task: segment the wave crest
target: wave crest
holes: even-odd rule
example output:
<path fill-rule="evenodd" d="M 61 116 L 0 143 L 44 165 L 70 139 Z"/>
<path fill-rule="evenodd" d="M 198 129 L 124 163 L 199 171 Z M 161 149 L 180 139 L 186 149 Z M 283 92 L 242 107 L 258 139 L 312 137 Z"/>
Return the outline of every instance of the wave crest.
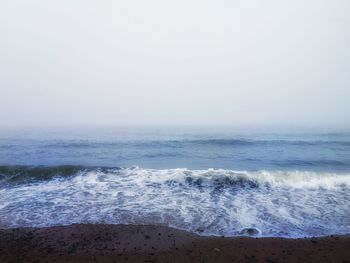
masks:
<path fill-rule="evenodd" d="M 153 183 L 162 185 L 178 185 L 195 187 L 234 188 L 281 187 L 300 188 L 321 188 L 350 187 L 350 174 L 323 173 L 306 171 L 255 171 L 255 172 L 220 169 L 192 170 L 184 168 L 168 169 L 146 169 L 135 166 L 130 168 L 108 168 L 104 167 L 100 168 L 93 167 L 71 166 L 39 167 L 15 166 L 0 166 L 0 184 L 6 185 L 37 182 L 55 179 L 69 178 L 77 176 L 91 176 L 91 174 L 102 176 L 109 176 L 109 178 L 116 181 L 121 180 L 135 181 L 141 184 Z"/>
<path fill-rule="evenodd" d="M 0 166 L 0 183 L 22 183 L 34 181 L 50 180 L 54 177 L 66 177 L 75 175 L 80 172 L 88 169 L 80 166 L 72 166 L 66 165 L 64 166 L 56 166 L 52 167 L 42 166 Z"/>
<path fill-rule="evenodd" d="M 142 177 L 143 176 L 159 183 L 175 183 L 200 187 L 244 187 L 248 188 L 267 187 L 279 187 L 302 188 L 326 188 L 326 189 L 345 186 L 350 188 L 350 175 L 346 174 L 320 173 L 305 171 L 258 171 L 254 172 L 217 169 L 199 170 L 177 169 L 157 170 L 145 169 L 137 168 L 123 170 L 122 172 L 129 175 L 136 174 Z"/>

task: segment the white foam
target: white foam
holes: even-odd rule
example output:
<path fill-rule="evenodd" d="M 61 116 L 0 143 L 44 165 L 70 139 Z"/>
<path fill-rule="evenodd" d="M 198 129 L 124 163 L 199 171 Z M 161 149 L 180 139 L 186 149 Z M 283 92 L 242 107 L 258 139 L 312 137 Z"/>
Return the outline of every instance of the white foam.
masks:
<path fill-rule="evenodd" d="M 128 177 L 133 177 L 140 185 L 147 179 L 156 182 L 163 183 L 170 180 L 176 181 L 184 184 L 187 177 L 191 177 L 196 180 L 200 179 L 204 185 L 209 185 L 215 180 L 221 180 L 227 178 L 233 180 L 244 180 L 256 183 L 262 186 L 267 185 L 274 187 L 308 188 L 320 188 L 330 189 L 343 186 L 350 187 L 350 174 L 320 173 L 305 171 L 261 171 L 255 172 L 239 171 L 219 169 L 197 170 L 189 170 L 185 168 L 158 170 L 136 168 L 122 170 L 123 174 Z"/>
<path fill-rule="evenodd" d="M 62 225 L 77 223 L 159 223 L 204 234 L 227 235 L 237 235 L 242 228 L 253 227 L 260 229 L 263 236 L 311 236 L 329 234 L 346 233 L 350 232 L 350 175 L 344 174 L 320 173 L 296 171 L 287 172 L 269 171 L 250 172 L 215 169 L 202 170 L 176 169 L 153 170 L 135 167 L 131 168 L 104 172 L 98 170 L 81 173 L 69 178 L 60 178 L 29 184 L 20 184 L 0 191 L 0 226 L 5 227 Z"/>

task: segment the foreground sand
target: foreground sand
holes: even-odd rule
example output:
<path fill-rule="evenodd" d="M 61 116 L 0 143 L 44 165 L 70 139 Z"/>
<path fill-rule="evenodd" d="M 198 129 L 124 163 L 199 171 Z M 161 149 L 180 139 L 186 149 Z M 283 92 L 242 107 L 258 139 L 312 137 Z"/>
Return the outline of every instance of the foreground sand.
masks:
<path fill-rule="evenodd" d="M 0 230 L 0 262 L 271 262 L 350 262 L 350 236 L 334 236 L 321 238 L 301 239 L 262 238 L 238 237 L 234 238 L 216 237 L 202 237 L 185 232 L 162 226 L 118 225 L 76 225 L 46 228 L 34 228 L 4 229 Z"/>

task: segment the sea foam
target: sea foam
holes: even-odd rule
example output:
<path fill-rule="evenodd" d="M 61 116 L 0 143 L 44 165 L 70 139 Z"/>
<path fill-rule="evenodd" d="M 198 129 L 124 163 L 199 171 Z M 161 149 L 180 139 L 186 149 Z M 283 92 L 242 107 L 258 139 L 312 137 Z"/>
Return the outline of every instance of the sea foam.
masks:
<path fill-rule="evenodd" d="M 69 167 L 41 168 L 40 173 L 38 168 L 18 167 L 14 170 L 3 169 L 0 186 L 0 227 L 40 226 L 65 225 L 75 223 L 90 223 L 163 224 L 205 235 L 240 235 L 245 233 L 242 229 L 257 229 L 258 236 L 283 236 L 294 237 L 349 233 L 350 229 L 350 174 L 322 173 L 303 171 L 240 171 L 220 169 L 193 170 L 184 168 L 172 169 L 144 169 L 139 167 L 123 168 L 99 168 Z"/>

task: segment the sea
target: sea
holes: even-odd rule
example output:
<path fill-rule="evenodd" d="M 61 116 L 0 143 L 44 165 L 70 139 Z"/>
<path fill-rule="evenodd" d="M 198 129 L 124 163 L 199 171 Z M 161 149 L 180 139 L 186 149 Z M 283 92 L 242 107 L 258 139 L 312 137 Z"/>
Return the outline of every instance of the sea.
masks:
<path fill-rule="evenodd" d="M 188 231 L 201 235 L 236 236 L 253 234 L 258 237 L 283 237 L 294 238 L 346 234 L 350 234 L 350 132 L 313 132 L 287 131 L 279 132 L 212 127 L 183 128 L 175 127 L 158 128 L 150 127 L 118 127 L 120 128 L 50 129 L 14 129 L 0 131 L 0 228 L 35 227 L 44 227 L 85 223 L 102 224 L 160 224 Z"/>

